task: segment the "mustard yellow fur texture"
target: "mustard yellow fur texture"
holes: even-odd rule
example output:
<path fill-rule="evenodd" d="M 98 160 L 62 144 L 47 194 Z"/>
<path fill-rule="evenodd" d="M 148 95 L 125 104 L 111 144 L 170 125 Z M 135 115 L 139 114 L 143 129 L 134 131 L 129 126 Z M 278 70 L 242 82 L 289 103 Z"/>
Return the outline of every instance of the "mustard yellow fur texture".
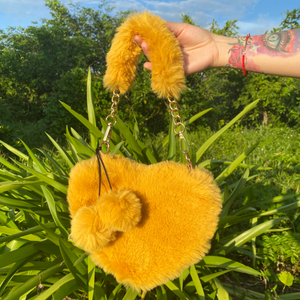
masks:
<path fill-rule="evenodd" d="M 165 22 L 159 17 L 154 15 L 149 12 L 145 12 L 138 14 L 133 14 L 119 27 L 113 40 L 111 48 L 107 56 L 107 70 L 104 79 L 104 86 L 111 91 L 118 88 L 121 93 L 125 93 L 132 85 L 136 74 L 136 67 L 141 51 L 141 49 L 133 39 L 135 34 L 140 35 L 144 41 L 148 42 L 150 60 L 152 64 L 152 81 L 151 86 L 153 91 L 161 98 L 166 98 L 170 93 L 174 98 L 178 99 L 185 87 L 185 78 L 183 64 L 183 59 L 179 44 L 173 33 L 170 32 Z"/>
<path fill-rule="evenodd" d="M 124 157 L 111 155 L 102 155 L 112 187 L 113 193 L 110 189 L 102 169 L 101 194 L 98 198 L 98 166 L 96 157 L 80 162 L 71 170 L 69 182 L 68 197 L 69 207 L 72 218 L 71 236 L 75 244 L 89 252 L 93 261 L 106 272 L 113 274 L 120 283 L 138 290 L 147 291 L 179 276 L 184 269 L 198 262 L 207 253 L 218 222 L 218 216 L 221 210 L 221 203 L 220 190 L 214 182 L 211 174 L 204 169 L 196 168 L 189 171 L 185 165 L 169 161 L 151 165 L 143 165 Z"/>

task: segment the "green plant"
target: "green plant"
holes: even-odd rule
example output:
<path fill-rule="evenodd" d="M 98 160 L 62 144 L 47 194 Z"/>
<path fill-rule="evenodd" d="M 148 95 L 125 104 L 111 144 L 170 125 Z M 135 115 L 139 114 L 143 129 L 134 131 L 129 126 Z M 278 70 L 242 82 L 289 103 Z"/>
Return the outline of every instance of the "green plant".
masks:
<path fill-rule="evenodd" d="M 97 128 L 91 89 L 91 75 L 89 72 L 87 83 L 87 103 L 88 119 L 77 113 L 66 104 L 61 104 L 89 130 L 90 142 L 85 141 L 73 128 L 67 128 L 66 135 L 69 147 L 66 151 L 52 137 L 48 135 L 58 153 L 55 157 L 40 149 L 31 149 L 23 142 L 27 155 L 3 142 L 1 144 L 18 157 L 11 162 L 0 157 L 0 163 L 5 166 L 0 172 L 0 233 L 0 274 L 2 283 L 0 287 L 1 300 L 21 299 L 36 300 L 76 298 L 81 299 L 122 299 L 131 300 L 136 298 L 138 293 L 120 286 L 112 276 L 95 267 L 87 254 L 73 245 L 68 239 L 70 227 L 70 220 L 66 198 L 69 171 L 76 163 L 93 155 L 97 144 L 97 140 L 102 139 L 106 128 L 106 123 L 102 120 L 102 131 Z M 241 258 L 261 259 L 255 252 L 256 247 L 255 238 L 285 220 L 285 213 L 300 207 L 300 201 L 293 195 L 277 197 L 272 199 L 265 199 L 261 202 L 270 204 L 281 203 L 279 208 L 257 210 L 253 208 L 257 204 L 255 201 L 239 207 L 237 199 L 253 187 L 250 172 L 255 167 L 241 163 L 256 147 L 257 143 L 250 146 L 231 162 L 207 160 L 201 162 L 201 158 L 207 149 L 228 129 L 256 105 L 257 101 L 248 106 L 236 117 L 206 141 L 202 145 L 191 157 L 196 166 L 209 168 L 215 175 L 215 181 L 222 188 L 223 207 L 217 231 L 213 240 L 211 250 L 201 262 L 184 271 L 179 278 L 155 289 L 146 295 L 146 299 L 231 299 L 265 299 L 265 295 L 256 291 L 246 290 L 227 280 L 229 275 L 240 280 L 245 276 L 254 282 L 262 273 L 248 265 L 247 260 Z M 139 140 L 137 130 L 134 135 L 123 121 L 119 118 L 113 132 L 111 142 L 111 152 L 124 155 L 146 164 L 152 164 L 175 156 L 184 163 L 184 156 L 170 154 L 177 152 L 173 134 L 168 135 L 158 147 L 147 147 Z M 294 293 L 278 299 L 299 299 L 299 293 Z M 232 176 L 237 168 L 243 170 L 242 175 L 237 180 Z M 186 121 L 187 126 L 206 112 L 202 112 Z M 285 201 L 292 199 L 292 203 L 286 205 Z M 163 148 L 168 148 L 169 152 L 164 152 Z"/>
<path fill-rule="evenodd" d="M 294 277 L 290 272 L 285 271 L 281 273 L 278 276 L 279 280 L 284 284 L 283 291 L 284 292 L 286 286 L 291 286 L 293 285 Z"/>
<path fill-rule="evenodd" d="M 263 262 L 264 267 L 268 268 L 270 273 L 276 273 L 284 271 L 288 271 L 296 276 L 300 274 L 300 234 L 295 232 L 295 234 L 290 231 L 283 231 L 278 234 L 264 235 L 259 243 L 261 246 L 261 252 L 257 255 L 261 255 L 265 258 Z"/>

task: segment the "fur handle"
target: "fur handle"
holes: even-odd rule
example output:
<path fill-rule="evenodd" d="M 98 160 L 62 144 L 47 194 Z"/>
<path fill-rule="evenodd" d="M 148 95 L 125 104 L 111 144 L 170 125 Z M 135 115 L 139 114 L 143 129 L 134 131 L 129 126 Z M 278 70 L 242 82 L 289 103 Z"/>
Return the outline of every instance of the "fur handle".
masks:
<path fill-rule="evenodd" d="M 142 50 L 133 39 L 135 34 L 140 35 L 142 39 L 148 43 L 149 47 L 149 54 L 152 65 L 152 81 L 151 86 L 153 91 L 161 98 L 165 98 L 171 95 L 178 100 L 181 93 L 185 88 L 185 78 L 183 64 L 183 59 L 179 44 L 174 34 L 170 32 L 165 22 L 159 17 L 154 15 L 149 12 L 143 12 L 143 13 L 131 15 L 118 29 L 112 43 L 111 49 L 107 55 L 107 70 L 104 79 L 104 85 L 107 89 L 112 91 L 118 89 L 122 95 L 132 86 L 136 71 L 136 67 L 140 54 Z"/>

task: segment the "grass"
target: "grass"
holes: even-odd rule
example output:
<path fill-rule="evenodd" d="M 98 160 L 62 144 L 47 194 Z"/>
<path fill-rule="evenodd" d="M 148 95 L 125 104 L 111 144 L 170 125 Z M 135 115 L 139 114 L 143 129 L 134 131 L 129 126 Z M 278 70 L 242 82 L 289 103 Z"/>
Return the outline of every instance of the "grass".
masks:
<path fill-rule="evenodd" d="M 216 143 L 212 144 L 203 155 L 201 161 L 210 160 L 225 160 L 232 161 L 240 154 L 256 142 L 260 142 L 258 146 L 243 162 L 250 165 L 259 165 L 270 169 L 264 171 L 257 177 L 257 182 L 262 181 L 263 185 L 267 186 L 271 185 L 273 192 L 269 192 L 274 195 L 283 194 L 295 192 L 298 193 L 300 189 L 300 132 L 288 127 L 280 128 L 264 127 L 253 129 L 245 129 L 237 128 L 224 132 Z M 215 133 L 208 128 L 200 127 L 195 131 L 188 134 L 192 152 L 195 153 L 203 143 Z M 165 134 L 161 134 L 148 142 L 157 145 L 163 140 Z"/>

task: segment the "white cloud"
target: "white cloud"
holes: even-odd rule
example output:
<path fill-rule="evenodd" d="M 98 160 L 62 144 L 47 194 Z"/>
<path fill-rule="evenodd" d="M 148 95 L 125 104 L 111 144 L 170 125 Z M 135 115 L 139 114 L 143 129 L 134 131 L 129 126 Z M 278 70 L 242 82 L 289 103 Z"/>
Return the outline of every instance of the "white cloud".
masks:
<path fill-rule="evenodd" d="M 270 18 L 268 14 L 260 14 L 257 19 L 252 22 L 248 22 L 238 21 L 237 24 L 240 29 L 239 30 L 240 35 L 246 35 L 251 32 L 251 35 L 259 35 L 263 34 L 267 31 L 270 31 L 269 32 L 274 28 L 278 27 L 279 23 L 280 24 L 281 20 L 280 18 L 274 19 L 275 18 Z"/>
<path fill-rule="evenodd" d="M 38 21 L 42 18 L 50 17 L 49 10 L 45 5 L 43 0 L 0 0 L 0 4 L 1 10 L 2 15 L 6 17 L 6 22 L 10 22 L 5 26 L 0 26 L 2 27 L 13 26 L 17 25 L 30 24 L 31 21 Z"/>
<path fill-rule="evenodd" d="M 200 26 L 207 28 L 214 18 L 221 28 L 226 21 L 236 19 L 242 20 L 237 23 L 240 28 L 240 33 L 245 34 L 249 32 L 253 34 L 259 34 L 264 33 L 267 29 L 271 29 L 279 24 L 280 20 L 272 18 L 267 15 L 259 15 L 257 19 L 253 19 L 250 23 L 242 19 L 249 14 L 256 16 L 255 11 L 255 7 L 258 2 L 264 0 L 180 0 L 176 1 L 168 0 L 117 0 L 111 2 L 111 6 L 116 6 L 114 12 L 130 10 L 135 10 L 139 12 L 144 10 L 148 10 L 166 20 L 176 22 L 181 22 L 181 14 L 185 13 L 189 14 L 195 23 Z M 38 21 L 42 18 L 50 18 L 50 11 L 45 5 L 44 0 L 0 0 L 0 28 L 4 28 L 8 25 L 16 25 L 29 26 L 31 21 Z M 78 0 L 79 1 L 82 6 L 97 8 L 102 1 L 100 0 Z M 60 0 L 64 5 L 68 4 L 69 0 Z M 73 4 L 78 1 L 73 0 Z"/>
<path fill-rule="evenodd" d="M 127 10 L 131 9 L 141 11 L 146 9 L 168 21 L 179 22 L 181 21 L 181 14 L 186 13 L 190 15 L 195 23 L 200 26 L 206 27 L 215 19 L 220 23 L 237 18 L 239 19 L 243 17 L 246 11 L 246 9 L 256 4 L 260 0 L 196 0 L 168 1 L 145 0 L 145 1 L 128 0 L 126 1 L 115 1 L 114 4 L 117 10 Z"/>

